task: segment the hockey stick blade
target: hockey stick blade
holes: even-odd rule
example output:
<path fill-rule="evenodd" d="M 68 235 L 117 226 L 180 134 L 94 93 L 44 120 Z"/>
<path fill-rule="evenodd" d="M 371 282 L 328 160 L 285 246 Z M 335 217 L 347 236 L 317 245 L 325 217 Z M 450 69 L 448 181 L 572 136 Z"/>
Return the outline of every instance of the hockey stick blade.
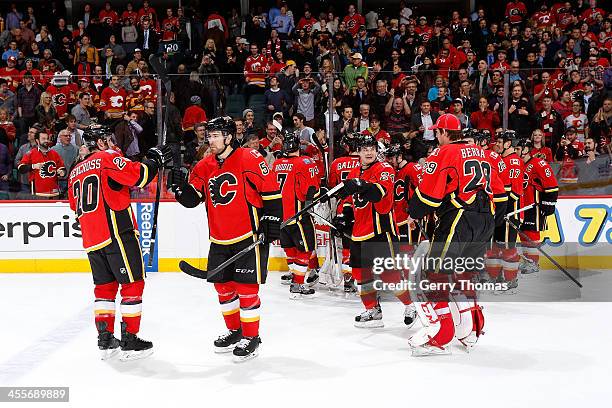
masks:
<path fill-rule="evenodd" d="M 259 234 L 257 241 L 254 242 L 234 255 L 223 262 L 212 270 L 206 271 L 207 270 L 202 270 L 191 265 L 185 261 L 179 261 L 179 269 L 183 272 L 191 276 L 202 279 L 206 279 L 210 276 L 215 274 L 221 271 L 229 265 L 233 263 L 244 256 L 252 250 L 258 245 L 262 244 L 265 240 L 264 234 Z"/>
<path fill-rule="evenodd" d="M 181 260 L 179 263 L 179 268 L 180 270 L 188 275 L 201 279 L 207 279 L 208 273 L 208 271 L 197 268 L 191 265 L 185 261 Z"/>

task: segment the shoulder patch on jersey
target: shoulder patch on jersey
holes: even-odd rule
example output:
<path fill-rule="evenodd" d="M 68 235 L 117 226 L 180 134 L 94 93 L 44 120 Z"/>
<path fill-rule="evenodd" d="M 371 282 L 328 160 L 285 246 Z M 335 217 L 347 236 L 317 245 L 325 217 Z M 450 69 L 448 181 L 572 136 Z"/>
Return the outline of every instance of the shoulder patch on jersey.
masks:
<path fill-rule="evenodd" d="M 253 149 L 248 149 L 250 154 L 254 157 L 256 158 L 260 158 L 263 157 L 257 150 Z"/>
<path fill-rule="evenodd" d="M 540 159 L 538 163 L 541 167 L 545 167 L 549 164 L 543 159 Z"/>
<path fill-rule="evenodd" d="M 440 147 L 438 147 L 434 149 L 430 155 L 431 156 L 436 156 L 438 155 L 440 151 Z"/>
<path fill-rule="evenodd" d="M 309 164 L 314 163 L 308 158 L 303 158 L 303 162 L 306 164 Z"/>

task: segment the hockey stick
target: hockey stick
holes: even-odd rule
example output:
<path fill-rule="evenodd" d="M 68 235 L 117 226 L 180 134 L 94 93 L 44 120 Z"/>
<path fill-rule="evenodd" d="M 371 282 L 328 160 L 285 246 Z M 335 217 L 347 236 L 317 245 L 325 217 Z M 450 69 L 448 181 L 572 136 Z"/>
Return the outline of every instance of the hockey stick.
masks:
<path fill-rule="evenodd" d="M 524 232 L 520 230 L 520 227 L 513 222 L 510 218 L 505 219 L 517 232 L 523 241 L 524 240 L 530 243 L 552 263 L 562 272 L 575 283 L 578 287 L 582 288 L 584 286 L 576 279 L 564 268 L 546 252 L 541 248 L 541 244 L 535 242 L 527 236 Z"/>
<path fill-rule="evenodd" d="M 179 262 L 179 269 L 183 272 L 191 276 L 201 279 L 206 279 L 210 276 L 214 275 L 221 271 L 229 265 L 233 263 L 237 260 L 241 258 L 257 246 L 264 243 L 265 239 L 265 235 L 261 233 L 256 241 L 251 244 L 223 262 L 215 268 L 209 271 L 200 269 L 193 266 L 183 260 Z"/>
<path fill-rule="evenodd" d="M 281 229 L 286 227 L 290 223 L 297 219 L 302 215 L 307 212 L 324 199 L 327 199 L 331 197 L 344 187 L 343 181 L 328 191 L 324 194 L 316 198 L 309 204 L 299 211 L 293 216 L 281 223 Z"/>
<path fill-rule="evenodd" d="M 323 225 L 325 225 L 333 229 L 339 233 L 340 233 L 345 237 L 349 239 L 353 238 L 345 232 L 341 231 L 330 222 L 320 215 L 313 211 L 314 212 L 309 212 L 309 214 L 313 215 L 319 219 Z"/>
<path fill-rule="evenodd" d="M 526 206 L 509 213 L 508 213 L 503 217 L 506 219 L 507 219 L 525 211 L 526 211 L 534 207 L 536 205 L 533 203 L 531 204 Z"/>
<path fill-rule="evenodd" d="M 163 170 L 163 166 L 158 169 L 156 194 L 154 206 L 153 222 L 151 234 L 149 259 L 148 257 L 148 267 L 152 266 L 156 245 L 156 240 L 158 225 L 159 205 L 161 194 Z M 160 73 L 160 77 L 164 84 L 166 90 L 166 94 L 164 98 L 165 110 L 163 120 L 163 126 L 161 138 L 161 145 L 165 145 L 168 125 L 168 107 L 171 88 L 171 82 L 169 78 L 166 74 L 162 75 Z M 153 68 L 158 72 L 163 72 L 159 69 L 156 69 L 155 65 L 152 63 Z M 151 61 L 155 58 L 148 58 Z M 157 68 L 161 68 L 159 65 Z"/>

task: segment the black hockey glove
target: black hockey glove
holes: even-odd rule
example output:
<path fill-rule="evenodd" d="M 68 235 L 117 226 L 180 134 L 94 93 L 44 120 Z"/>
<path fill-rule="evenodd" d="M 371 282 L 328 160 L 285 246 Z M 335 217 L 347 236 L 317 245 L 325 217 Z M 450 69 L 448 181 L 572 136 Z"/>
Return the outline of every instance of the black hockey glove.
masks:
<path fill-rule="evenodd" d="M 167 145 L 163 145 L 161 146 L 157 146 L 149 149 L 145 155 L 145 157 L 156 164 L 158 168 L 168 168 L 172 160 L 172 153 L 170 147 Z"/>
<path fill-rule="evenodd" d="M 547 216 L 551 215 L 555 213 L 556 201 L 542 201 L 539 205 L 539 207 L 540 211 L 543 216 Z"/>
<path fill-rule="evenodd" d="M 345 233 L 351 236 L 353 227 L 354 220 L 354 216 L 351 207 L 344 207 L 343 212 L 332 219 L 332 225 L 337 229 L 340 234 Z"/>
<path fill-rule="evenodd" d="M 319 190 L 319 197 L 321 197 L 319 201 L 321 203 L 325 203 L 329 201 L 331 197 L 328 196 L 327 193 L 329 190 L 327 187 L 321 186 Z"/>
<path fill-rule="evenodd" d="M 259 228 L 257 232 L 259 234 L 263 233 L 265 237 L 264 243 L 270 243 L 280 238 L 280 229 L 281 221 L 280 217 L 273 215 L 265 214 L 260 219 L 260 224 Z"/>
<path fill-rule="evenodd" d="M 187 182 L 187 173 L 185 168 L 179 167 L 173 167 L 168 176 L 167 183 L 167 188 L 174 192 L 177 196 L 181 194 Z"/>
<path fill-rule="evenodd" d="M 339 194 L 341 198 L 345 198 L 354 194 L 362 191 L 363 185 L 362 179 L 354 178 L 356 179 L 351 179 L 344 181 L 344 187 L 340 190 Z"/>

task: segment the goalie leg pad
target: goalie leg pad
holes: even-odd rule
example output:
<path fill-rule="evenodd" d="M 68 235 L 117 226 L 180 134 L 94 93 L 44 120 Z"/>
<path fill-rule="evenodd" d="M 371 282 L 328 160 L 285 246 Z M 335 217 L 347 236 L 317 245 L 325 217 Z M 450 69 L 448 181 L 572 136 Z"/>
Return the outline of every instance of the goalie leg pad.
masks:
<path fill-rule="evenodd" d="M 240 328 L 240 318 L 239 299 L 235 283 L 233 282 L 226 282 L 224 283 L 215 283 L 214 286 L 217 292 L 222 314 L 227 328 L 230 330 L 236 330 Z"/>
<path fill-rule="evenodd" d="M 243 283 L 236 283 L 236 286 L 239 297 L 240 307 L 240 318 L 243 336 L 248 337 L 253 337 L 259 335 L 260 308 L 261 304 L 258 294 L 259 290 L 259 284 Z"/>
<path fill-rule="evenodd" d="M 118 291 L 119 285 L 117 281 L 115 281 L 105 284 L 95 285 L 94 291 L 95 299 L 94 309 L 95 311 L 95 323 L 98 328 L 98 324 L 104 322 L 106 325 L 106 330 L 112 333 L 114 332 L 115 312 L 115 299 Z"/>
<path fill-rule="evenodd" d="M 145 284 L 144 280 L 139 280 L 134 282 L 121 285 L 120 293 L 122 298 L 121 305 L 122 321 L 126 323 L 127 327 L 126 331 L 135 335 L 139 332 L 142 310 L 142 296 Z"/>
<path fill-rule="evenodd" d="M 409 339 L 409 343 L 413 349 L 418 349 L 421 347 L 442 350 L 446 350 L 448 344 L 452 341 L 455 331 L 452 317 L 448 302 L 416 302 L 417 313 L 423 325 L 423 327 Z"/>

